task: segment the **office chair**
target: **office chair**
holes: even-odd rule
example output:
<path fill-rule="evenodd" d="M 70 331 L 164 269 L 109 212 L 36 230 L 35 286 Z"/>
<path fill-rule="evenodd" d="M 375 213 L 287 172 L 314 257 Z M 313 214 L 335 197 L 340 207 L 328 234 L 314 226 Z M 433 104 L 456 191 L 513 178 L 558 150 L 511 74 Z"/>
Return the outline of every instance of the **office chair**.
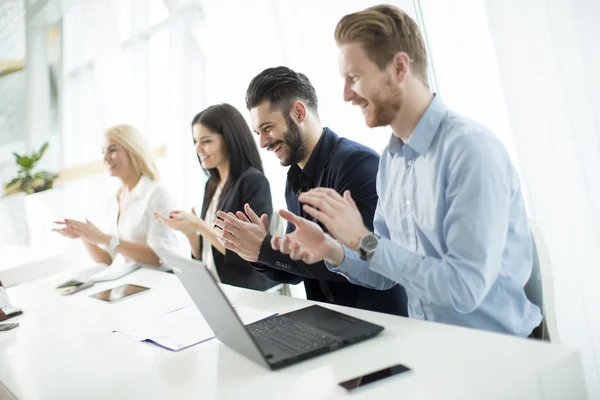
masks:
<path fill-rule="evenodd" d="M 541 231 L 533 219 L 528 218 L 529 228 L 533 241 L 532 254 L 533 252 L 533 266 L 531 276 L 524 289 L 528 299 L 542 310 L 543 318 L 543 329 L 542 340 L 549 341 L 553 343 L 559 343 L 559 336 L 555 311 L 554 298 L 554 289 L 552 269 L 549 252 Z"/>

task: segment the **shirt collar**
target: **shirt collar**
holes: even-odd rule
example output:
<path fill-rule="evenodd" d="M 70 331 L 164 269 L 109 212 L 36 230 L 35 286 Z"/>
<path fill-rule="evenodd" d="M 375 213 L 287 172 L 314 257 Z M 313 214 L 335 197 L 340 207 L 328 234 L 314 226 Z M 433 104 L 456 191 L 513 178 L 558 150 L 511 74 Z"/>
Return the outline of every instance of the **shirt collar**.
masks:
<path fill-rule="evenodd" d="M 323 133 L 312 152 L 304 168 L 300 168 L 297 164 L 291 166 L 288 171 L 287 178 L 294 191 L 298 195 L 315 187 L 315 183 L 322 173 L 330 158 L 336 145 L 338 137 L 335 133 L 328 128 L 324 128 Z"/>
<path fill-rule="evenodd" d="M 413 149 L 416 153 L 422 155 L 426 153 L 430 146 L 447 111 L 447 108 L 438 94 L 434 94 L 434 97 L 424 113 L 419 120 L 412 133 L 406 145 Z M 403 141 L 392 134 L 388 146 L 388 150 L 392 153 L 396 153 L 401 150 L 403 146 Z"/>
<path fill-rule="evenodd" d="M 136 198 L 143 197 L 148 190 L 151 186 L 153 182 L 148 176 L 142 175 L 137 183 L 133 189 L 129 194 L 129 201 Z M 120 190 L 117 193 L 117 198 Z"/>

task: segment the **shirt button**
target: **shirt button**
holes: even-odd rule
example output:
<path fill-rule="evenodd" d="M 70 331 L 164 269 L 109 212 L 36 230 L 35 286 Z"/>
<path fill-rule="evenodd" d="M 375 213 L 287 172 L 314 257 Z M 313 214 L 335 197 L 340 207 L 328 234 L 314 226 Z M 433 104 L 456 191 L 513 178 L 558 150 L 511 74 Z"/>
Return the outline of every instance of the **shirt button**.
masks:
<path fill-rule="evenodd" d="M 410 206 L 411 205 L 411 201 L 407 199 L 406 202 L 406 206 Z"/>
<path fill-rule="evenodd" d="M 408 163 L 409 166 L 412 166 L 413 162 L 412 160 L 409 160 Z"/>

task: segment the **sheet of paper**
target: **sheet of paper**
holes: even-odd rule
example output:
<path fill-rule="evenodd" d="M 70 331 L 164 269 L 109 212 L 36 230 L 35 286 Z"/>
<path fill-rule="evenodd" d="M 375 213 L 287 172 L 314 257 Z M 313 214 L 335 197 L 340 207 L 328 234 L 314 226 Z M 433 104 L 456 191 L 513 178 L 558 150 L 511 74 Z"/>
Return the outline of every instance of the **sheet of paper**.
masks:
<path fill-rule="evenodd" d="M 202 315 L 194 305 L 190 305 L 175 310 L 155 318 L 142 324 L 138 327 L 114 330 L 114 334 L 138 341 L 148 341 L 170 350 L 178 351 L 194 345 L 215 338 L 214 334 Z M 258 310 L 250 307 L 240 306 L 235 309 L 242 322 L 246 325 L 275 315 L 275 313 Z"/>

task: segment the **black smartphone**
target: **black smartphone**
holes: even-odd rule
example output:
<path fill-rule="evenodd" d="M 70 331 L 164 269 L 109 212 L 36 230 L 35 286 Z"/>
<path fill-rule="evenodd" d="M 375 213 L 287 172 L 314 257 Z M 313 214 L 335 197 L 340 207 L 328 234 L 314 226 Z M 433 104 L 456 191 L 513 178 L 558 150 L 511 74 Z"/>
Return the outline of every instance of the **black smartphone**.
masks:
<path fill-rule="evenodd" d="M 17 323 L 4 323 L 0 324 L 0 331 L 5 331 L 10 330 L 19 326 L 19 324 Z"/>
<path fill-rule="evenodd" d="M 62 295 L 71 295 L 79 292 L 93 286 L 95 282 L 87 282 L 80 285 L 71 287 L 65 290 L 60 294 Z"/>
<path fill-rule="evenodd" d="M 411 369 L 401 364 L 397 364 L 392 366 L 388 367 L 354 378 L 344 381 L 338 384 L 349 391 L 381 380 L 389 377 L 409 372 Z"/>
<path fill-rule="evenodd" d="M 57 286 L 56 289 L 61 289 L 69 287 L 75 287 L 84 284 L 84 282 L 72 279 Z"/>

